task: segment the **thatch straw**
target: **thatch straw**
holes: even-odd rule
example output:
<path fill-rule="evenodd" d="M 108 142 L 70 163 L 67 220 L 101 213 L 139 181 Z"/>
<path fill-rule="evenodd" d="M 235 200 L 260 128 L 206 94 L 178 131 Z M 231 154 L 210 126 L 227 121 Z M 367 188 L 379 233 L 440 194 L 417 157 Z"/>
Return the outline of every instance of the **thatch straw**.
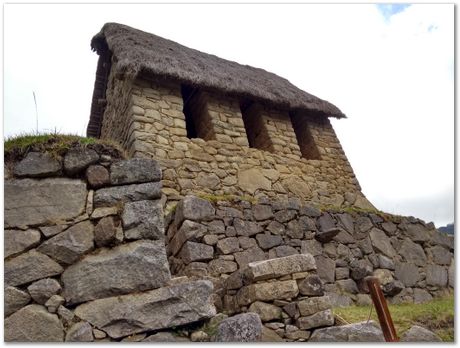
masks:
<path fill-rule="evenodd" d="M 219 91 L 228 94 L 260 101 L 291 110 L 311 110 L 327 116 L 340 118 L 345 116 L 337 107 L 328 102 L 303 91 L 296 87 L 287 80 L 267 71 L 227 60 L 186 47 L 170 40 L 123 25 L 115 23 L 106 23 L 98 34 L 93 37 L 91 45 L 101 56 L 108 48 L 117 60 L 116 71 L 131 76 L 136 76 L 143 73 L 177 81 L 183 83 Z"/>

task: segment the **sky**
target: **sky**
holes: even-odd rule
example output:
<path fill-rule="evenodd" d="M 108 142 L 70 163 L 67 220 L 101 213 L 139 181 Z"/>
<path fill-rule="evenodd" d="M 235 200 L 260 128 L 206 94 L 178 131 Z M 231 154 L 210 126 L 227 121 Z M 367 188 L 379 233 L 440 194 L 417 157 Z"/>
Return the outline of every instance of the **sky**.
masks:
<path fill-rule="evenodd" d="M 90 50 L 90 40 L 106 22 L 119 22 L 172 40 L 187 46 L 231 60 L 265 69 L 286 78 L 301 89 L 333 103 L 347 115 L 347 119 L 331 121 L 366 196 L 378 209 L 391 213 L 418 217 L 439 227 L 454 221 L 454 4 L 448 4 L 237 4 L 26 4 L 4 4 L 4 119 L 4 137 L 33 132 L 37 130 L 84 135 L 89 118 L 90 106 L 98 55 Z M 35 108 L 33 92 L 37 103 Z"/>

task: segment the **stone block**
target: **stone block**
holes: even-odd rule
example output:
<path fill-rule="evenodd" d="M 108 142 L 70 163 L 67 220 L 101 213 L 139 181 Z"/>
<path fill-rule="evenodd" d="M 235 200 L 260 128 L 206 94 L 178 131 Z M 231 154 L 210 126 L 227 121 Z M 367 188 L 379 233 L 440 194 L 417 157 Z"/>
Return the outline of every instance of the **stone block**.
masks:
<path fill-rule="evenodd" d="M 171 277 L 163 241 L 148 241 L 142 240 L 118 246 L 111 249 L 102 249 L 96 254 L 87 256 L 80 261 L 66 269 L 61 278 L 64 286 L 63 296 L 70 305 L 109 296 L 118 295 L 157 288 L 165 285 Z"/>
<path fill-rule="evenodd" d="M 87 220 L 70 227 L 65 231 L 53 237 L 42 244 L 37 249 L 37 250 L 51 257 L 57 261 L 68 265 L 73 263 L 79 259 L 83 255 L 93 249 L 94 245 L 94 232 L 93 234 L 94 226 Z"/>
<path fill-rule="evenodd" d="M 55 158 L 50 154 L 46 153 L 34 152 L 29 152 L 26 157 L 14 166 L 13 172 L 16 177 L 45 177 L 54 176 L 58 175 L 61 171 L 61 164 L 59 160 Z"/>
<path fill-rule="evenodd" d="M 252 211 L 255 219 L 257 220 L 255 221 L 260 221 L 270 219 L 274 217 L 273 212 L 271 207 L 272 206 L 268 205 L 257 204 L 252 207 Z"/>
<path fill-rule="evenodd" d="M 91 325 L 87 322 L 78 322 L 71 326 L 67 331 L 65 339 L 66 342 L 90 342 L 94 341 L 94 338 Z"/>
<path fill-rule="evenodd" d="M 239 268 L 244 268 L 251 262 L 259 261 L 264 260 L 267 258 L 263 250 L 256 246 L 245 250 L 241 252 L 238 252 L 234 253 L 234 255 L 235 259 L 239 266 Z"/>
<path fill-rule="evenodd" d="M 110 184 L 110 175 L 108 170 L 104 167 L 100 165 L 91 165 L 87 168 L 86 173 L 86 178 L 90 187 L 93 188 L 99 188 L 107 185 Z"/>
<path fill-rule="evenodd" d="M 435 264 L 442 265 L 450 265 L 451 262 L 452 254 L 449 252 L 443 247 L 438 245 L 428 249 L 428 255 L 429 253 L 431 259 Z"/>
<path fill-rule="evenodd" d="M 303 254 L 307 253 L 312 255 L 316 257 L 317 256 L 322 254 L 323 253 L 323 249 L 321 243 L 317 241 L 312 239 L 313 240 L 303 240 L 301 243 L 301 251 Z"/>
<path fill-rule="evenodd" d="M 302 317 L 298 318 L 296 322 L 296 326 L 298 326 L 302 330 L 307 330 L 319 327 L 330 326 L 334 325 L 334 317 L 332 312 L 333 311 L 329 309 L 324 311 L 318 312 L 310 316 Z"/>
<path fill-rule="evenodd" d="M 180 250 L 185 242 L 189 240 L 198 240 L 204 236 L 207 232 L 206 226 L 200 223 L 188 220 L 185 220 L 181 226 L 173 237 L 168 244 L 168 248 L 172 255 L 176 255 Z"/>
<path fill-rule="evenodd" d="M 184 220 L 191 220 L 196 222 L 207 221 L 211 221 L 215 215 L 215 209 L 209 201 L 193 196 L 187 196 L 181 201 L 180 201 L 176 207 L 175 218 L 175 222 L 176 226 L 180 226 Z"/>
<path fill-rule="evenodd" d="M 376 251 L 383 254 L 388 257 L 390 258 L 394 258 L 396 256 L 396 252 L 391 244 L 390 240 L 383 231 L 376 228 L 372 228 L 372 229 L 369 233 L 370 238 L 373 246 Z"/>
<path fill-rule="evenodd" d="M 421 224 L 417 223 L 413 224 L 414 223 L 409 223 L 407 226 L 406 230 L 404 230 L 403 234 L 408 237 L 414 242 L 424 242 L 429 241 L 432 237 L 432 233 L 428 228 Z"/>
<path fill-rule="evenodd" d="M 8 260 L 4 264 L 4 277 L 5 285 L 13 286 L 25 284 L 32 282 L 32 281 L 57 275 L 63 272 L 63 268 L 57 263 L 47 256 L 34 250 L 30 251 Z"/>
<path fill-rule="evenodd" d="M 10 315 L 15 312 L 29 303 L 31 299 L 30 295 L 26 292 L 21 290 L 14 287 L 9 286 L 4 289 L 4 316 L 6 317 Z"/>
<path fill-rule="evenodd" d="M 201 243 L 199 243 L 188 241 L 183 245 L 181 250 L 178 255 L 178 256 L 184 263 L 188 264 L 192 262 L 199 261 L 203 261 L 212 260 L 214 255 L 214 247 Z"/>
<path fill-rule="evenodd" d="M 309 340 L 309 342 L 385 342 L 383 334 L 381 330 L 373 320 L 369 322 L 365 321 L 363 322 L 355 323 L 346 325 L 323 328 L 315 330 Z"/>
<path fill-rule="evenodd" d="M 448 276 L 446 268 L 442 266 L 434 265 L 427 265 L 426 270 L 426 281 L 427 285 L 430 285 L 440 287 L 446 287 L 448 283 Z"/>
<path fill-rule="evenodd" d="M 243 313 L 223 320 L 219 325 L 215 337 L 214 342 L 260 342 L 262 338 L 263 326 L 261 321 L 258 315 L 254 313 Z"/>
<path fill-rule="evenodd" d="M 422 327 L 415 325 L 413 325 L 410 329 L 403 333 L 401 337 L 401 342 L 442 342 L 441 338 L 431 331 L 428 330 Z"/>
<path fill-rule="evenodd" d="M 265 322 L 281 318 L 282 312 L 281 308 L 278 307 L 274 305 L 268 303 L 257 301 L 253 303 L 252 303 L 247 311 L 256 313 L 260 318 L 262 322 Z"/>
<path fill-rule="evenodd" d="M 313 297 L 298 301 L 297 304 L 301 316 L 310 316 L 316 313 L 327 310 L 333 308 L 329 296 L 322 296 L 320 297 Z"/>
<path fill-rule="evenodd" d="M 76 148 L 74 149 L 70 149 L 66 154 L 64 158 L 64 168 L 65 172 L 69 175 L 76 175 L 87 168 L 90 165 L 95 163 L 99 160 L 99 156 L 96 151 L 86 148 Z"/>
<path fill-rule="evenodd" d="M 219 259 L 215 259 L 211 261 L 210 261 L 208 265 L 208 269 L 209 273 L 213 276 L 218 276 L 221 274 L 227 274 L 235 272 L 238 268 L 237 263 L 232 261 L 225 260 Z"/>
<path fill-rule="evenodd" d="M 75 180 L 63 178 L 50 178 L 39 180 L 30 179 L 14 180 L 7 180 L 4 184 L 4 218 L 5 228 L 12 228 L 21 226 L 36 225 L 47 223 L 50 221 L 63 221 L 72 219 L 80 215 L 85 211 L 87 192 L 86 187 L 86 183 L 80 180 Z"/>
<path fill-rule="evenodd" d="M 149 183 L 125 185 L 105 188 L 95 190 L 93 202 L 95 208 L 116 206 L 121 203 L 123 203 L 146 200 L 153 200 L 161 198 L 161 182 L 147 182 Z"/>
<path fill-rule="evenodd" d="M 327 257 L 326 257 L 319 255 L 320 256 L 315 256 L 315 258 L 317 269 L 317 273 L 320 278 L 325 282 L 331 282 L 331 283 L 335 281 L 335 261 Z"/>
<path fill-rule="evenodd" d="M 418 266 L 424 266 L 427 262 L 427 258 L 423 249 L 420 245 L 414 242 L 407 237 L 403 242 L 398 252 L 407 262 L 411 262 Z"/>
<path fill-rule="evenodd" d="M 239 241 L 237 237 L 231 237 L 227 238 L 221 239 L 217 242 L 217 250 L 221 252 L 223 254 L 229 254 L 240 251 L 239 250 Z"/>
<path fill-rule="evenodd" d="M 281 245 L 283 241 L 281 236 L 277 235 L 265 234 L 256 234 L 256 239 L 260 247 L 265 250 L 270 249 L 276 246 Z"/>
<path fill-rule="evenodd" d="M 421 278 L 419 271 L 417 266 L 411 263 L 400 262 L 396 262 L 395 267 L 395 278 L 400 280 L 405 286 L 410 287 L 414 286 Z"/>
<path fill-rule="evenodd" d="M 27 289 L 30 295 L 34 301 L 40 304 L 45 304 L 51 296 L 55 295 L 61 291 L 61 286 L 57 280 L 49 278 L 45 278 L 47 279 L 42 279 L 35 282 L 30 285 Z"/>
<path fill-rule="evenodd" d="M 25 231 L 21 230 L 4 230 L 4 256 L 5 258 L 19 254 L 39 244 L 40 243 L 41 235 L 39 231 L 30 229 Z"/>
<path fill-rule="evenodd" d="M 80 318 L 89 322 L 97 328 L 102 329 L 112 338 L 118 338 L 148 331 L 159 330 L 176 327 L 210 318 L 217 313 L 211 301 L 213 287 L 211 281 L 200 280 L 198 281 L 190 282 L 134 294 L 105 298 L 82 304 L 76 308 L 75 313 Z"/>
<path fill-rule="evenodd" d="M 316 265 L 315 260 L 312 255 L 306 254 L 297 254 L 280 258 L 279 258 L 253 262 L 249 263 L 246 272 L 247 277 L 252 281 L 258 281 L 276 278 L 295 273 L 316 270 Z"/>
<path fill-rule="evenodd" d="M 299 293 L 296 281 L 292 280 L 288 280 L 284 281 L 280 281 L 265 283 L 258 283 L 249 285 L 244 287 L 239 290 L 237 295 L 238 303 L 242 306 L 247 305 L 256 301 L 271 302 L 269 301 L 284 299 L 291 299 L 296 297 Z"/>
<path fill-rule="evenodd" d="M 99 220 L 98 224 L 94 227 L 94 241 L 98 247 L 107 246 L 112 244 L 116 242 L 116 228 L 113 216 L 106 216 Z"/>
<path fill-rule="evenodd" d="M 233 225 L 236 231 L 238 236 L 243 236 L 250 237 L 263 231 L 263 229 L 256 222 L 244 220 L 237 218 L 236 217 L 233 221 Z"/>
<path fill-rule="evenodd" d="M 164 220 L 162 204 L 160 200 L 146 200 L 144 201 L 129 202 L 125 204 L 121 218 L 123 223 L 124 233 L 126 239 L 147 239 L 156 240 L 164 238 Z"/>
<path fill-rule="evenodd" d="M 149 182 L 157 182 L 161 180 L 161 170 L 158 162 L 152 159 L 140 158 L 131 158 L 133 159 L 119 161 L 111 165 L 110 170 L 110 180 L 112 185 L 116 185 L 137 184 Z"/>
<path fill-rule="evenodd" d="M 64 338 L 64 330 L 61 322 L 56 314 L 52 314 L 47 311 L 45 307 L 36 304 L 32 304 L 21 309 L 4 320 L 4 340 L 7 342 L 62 342 Z"/>
<path fill-rule="evenodd" d="M 321 296 L 324 294 L 324 290 L 323 283 L 318 275 L 310 275 L 300 281 L 298 281 L 298 286 L 300 294 L 306 296 Z"/>

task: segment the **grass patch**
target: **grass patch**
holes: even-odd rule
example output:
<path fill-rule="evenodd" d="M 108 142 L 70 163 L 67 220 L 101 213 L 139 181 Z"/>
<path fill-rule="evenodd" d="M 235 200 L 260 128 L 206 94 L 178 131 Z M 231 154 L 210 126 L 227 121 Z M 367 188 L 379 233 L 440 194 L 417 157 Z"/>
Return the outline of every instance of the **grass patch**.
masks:
<path fill-rule="evenodd" d="M 238 195 L 224 195 L 202 194 L 198 194 L 198 197 L 209 201 L 212 203 L 216 203 L 220 201 L 226 201 L 234 203 L 236 203 L 240 201 L 247 201 L 251 203 L 251 204 L 255 204 L 257 203 L 257 199 L 251 196 L 245 195 L 240 196 Z"/>
<path fill-rule="evenodd" d="M 122 158 L 126 157 L 124 152 L 119 145 L 111 141 L 98 139 L 89 137 L 82 137 L 70 134 L 46 133 L 40 134 L 23 134 L 11 137 L 5 139 L 4 144 L 4 155 L 5 163 L 19 161 L 25 157 L 29 151 L 45 152 L 49 153 L 55 158 L 62 156 L 71 148 L 86 147 L 98 149 L 100 153 L 105 153 L 115 158 Z"/>
<path fill-rule="evenodd" d="M 397 333 L 399 337 L 413 325 L 418 325 L 426 328 L 436 333 L 444 341 L 454 342 L 454 297 L 453 294 L 442 298 L 438 298 L 423 304 L 410 304 L 410 303 L 394 305 L 389 304 L 389 310 L 393 320 Z M 343 319 L 348 323 L 353 323 L 367 320 L 369 315 L 370 306 L 349 306 L 351 307 L 334 308 L 334 313 L 341 317 L 338 319 Z M 378 323 L 378 319 L 374 309 L 370 318 Z"/>
<path fill-rule="evenodd" d="M 347 213 L 354 216 L 361 214 L 374 214 L 379 216 L 385 221 L 391 221 L 397 223 L 401 221 L 402 216 L 392 214 L 381 211 L 377 209 L 367 209 L 359 208 L 354 206 L 344 207 L 340 207 L 329 205 L 318 205 L 317 208 L 323 212 L 342 213 Z"/>

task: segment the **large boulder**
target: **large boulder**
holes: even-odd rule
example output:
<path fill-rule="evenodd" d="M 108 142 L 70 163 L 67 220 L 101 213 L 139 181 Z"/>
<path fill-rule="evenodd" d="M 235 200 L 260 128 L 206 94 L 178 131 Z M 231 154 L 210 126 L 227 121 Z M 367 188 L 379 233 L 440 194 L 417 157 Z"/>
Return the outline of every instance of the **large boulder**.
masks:
<path fill-rule="evenodd" d="M 112 249 L 101 249 L 97 254 L 89 255 L 77 263 L 67 268 L 62 275 L 62 281 L 64 285 L 63 295 L 68 303 L 73 304 L 105 297 L 158 288 L 164 286 L 171 277 L 163 241 L 150 241 L 143 240 L 121 245 Z"/>
<path fill-rule="evenodd" d="M 4 338 L 6 342 L 62 342 L 64 338 L 64 332 L 62 324 L 56 314 L 52 314 L 47 311 L 45 307 L 38 305 L 32 304 L 21 309 L 5 319 L 4 326 Z"/>
<path fill-rule="evenodd" d="M 297 305 L 301 316 L 310 316 L 318 312 L 325 311 L 323 310 L 331 309 L 332 305 L 329 296 L 322 296 L 320 297 L 313 297 L 301 300 L 297 302 Z"/>
<path fill-rule="evenodd" d="M 176 327 L 212 317 L 217 313 L 211 301 L 213 289 L 212 282 L 203 280 L 199 280 L 161 288 L 145 292 L 101 299 L 82 304 L 75 309 L 75 314 L 82 319 L 87 321 L 98 328 L 104 331 L 112 338 L 118 338 L 147 331 Z"/>
<path fill-rule="evenodd" d="M 19 254 L 39 244 L 41 237 L 40 231 L 30 229 L 25 231 L 21 230 L 4 230 L 4 257 L 6 258 L 10 256 Z"/>
<path fill-rule="evenodd" d="M 419 326 L 415 325 L 410 328 L 410 329 L 403 333 L 400 340 L 402 342 L 442 342 L 441 338 L 431 331 Z"/>
<path fill-rule="evenodd" d="M 61 171 L 61 165 L 60 161 L 48 153 L 33 152 L 29 152 L 24 159 L 15 165 L 14 170 L 14 175 L 18 177 L 40 177 L 53 176 L 59 174 Z"/>
<path fill-rule="evenodd" d="M 427 262 L 427 258 L 422 246 L 414 242 L 407 237 L 402 244 L 398 252 L 407 262 L 411 262 L 418 266 L 424 266 Z"/>
<path fill-rule="evenodd" d="M 112 185 L 121 185 L 137 183 L 153 182 L 157 182 L 161 180 L 161 169 L 158 162 L 151 159 L 137 158 L 120 161 L 112 164 L 110 170 L 110 179 Z"/>
<path fill-rule="evenodd" d="M 238 185 L 242 190 L 254 195 L 255 191 L 264 190 L 268 191 L 271 190 L 271 182 L 264 176 L 260 170 L 255 168 L 250 168 L 252 169 L 238 171 Z"/>
<path fill-rule="evenodd" d="M 395 277 L 401 281 L 405 286 L 410 287 L 414 286 L 421 278 L 421 276 L 418 267 L 412 263 L 400 262 L 396 262 L 395 269 Z"/>
<path fill-rule="evenodd" d="M 29 283 L 35 280 L 57 275 L 63 272 L 63 268 L 57 263 L 47 256 L 33 249 L 33 250 L 6 261 L 4 265 L 4 280 L 6 285 L 14 286 Z"/>
<path fill-rule="evenodd" d="M 50 221 L 62 221 L 72 219 L 83 213 L 85 209 L 87 193 L 86 187 L 86 183 L 80 180 L 73 180 L 65 178 L 50 178 L 39 180 L 30 179 L 16 180 L 6 180 L 4 184 L 5 210 L 4 208 L 5 228 L 12 228 L 22 226 L 45 224 Z"/>
<path fill-rule="evenodd" d="M 426 270 L 426 281 L 427 285 L 430 285 L 440 287 L 446 287 L 448 283 L 448 274 L 446 268 L 442 266 L 434 265 L 427 265 Z"/>
<path fill-rule="evenodd" d="M 258 315 L 254 313 L 244 313 L 223 320 L 218 327 L 217 332 L 213 341 L 220 342 L 256 342 L 261 341 L 263 328 L 262 323 Z"/>
<path fill-rule="evenodd" d="M 381 330 L 375 326 L 375 322 L 371 321 L 369 323 L 363 322 L 356 323 L 340 326 L 329 327 L 315 330 L 309 340 L 311 342 L 385 342 L 383 334 Z"/>
<path fill-rule="evenodd" d="M 71 227 L 65 231 L 53 237 L 42 244 L 37 249 L 37 250 L 64 264 L 71 264 L 78 260 L 82 255 L 93 249 L 94 245 L 94 226 L 87 220 L 86 220 Z"/>

